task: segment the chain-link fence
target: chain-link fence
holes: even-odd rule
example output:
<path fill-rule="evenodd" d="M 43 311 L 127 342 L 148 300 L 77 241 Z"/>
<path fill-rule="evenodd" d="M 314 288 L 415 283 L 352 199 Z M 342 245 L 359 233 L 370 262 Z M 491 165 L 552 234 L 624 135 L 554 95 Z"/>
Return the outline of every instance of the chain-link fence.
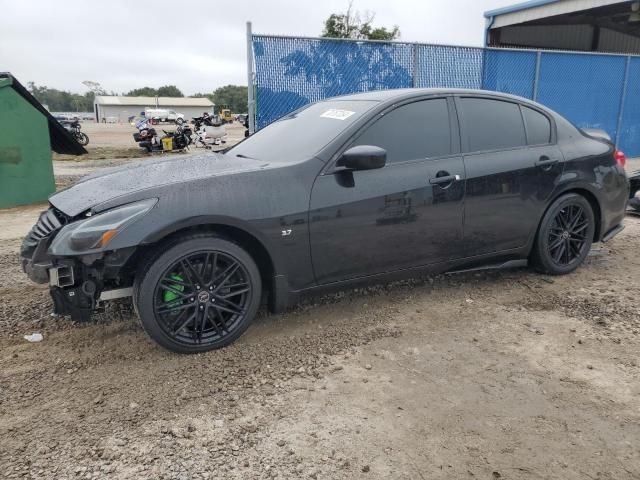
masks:
<path fill-rule="evenodd" d="M 308 103 L 339 95 L 373 90 L 412 87 L 439 87 L 484 89 L 509 93 L 533 99 L 555 110 L 579 126 L 604 129 L 628 155 L 640 155 L 640 57 L 623 55 L 465 47 L 393 42 L 377 42 L 334 39 L 251 35 L 253 55 L 256 129 L 262 128 L 282 116 Z"/>

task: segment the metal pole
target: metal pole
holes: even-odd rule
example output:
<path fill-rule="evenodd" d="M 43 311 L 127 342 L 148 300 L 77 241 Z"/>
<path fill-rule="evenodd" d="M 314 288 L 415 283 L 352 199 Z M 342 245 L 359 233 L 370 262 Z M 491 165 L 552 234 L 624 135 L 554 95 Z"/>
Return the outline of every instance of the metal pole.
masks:
<path fill-rule="evenodd" d="M 419 62 L 419 57 L 418 44 L 414 43 L 412 45 L 413 55 L 412 87 L 416 88 L 418 87 L 418 79 L 420 67 Z"/>
<path fill-rule="evenodd" d="M 624 75 L 623 88 L 620 101 L 619 112 L 617 121 L 616 132 L 615 145 L 619 147 L 619 142 L 621 133 L 625 101 L 626 99 L 629 71 L 631 56 L 627 56 L 625 64 L 625 71 Z"/>
<path fill-rule="evenodd" d="M 541 55 L 542 51 L 538 51 L 537 53 L 536 60 L 535 73 L 533 89 L 533 94 L 532 98 L 535 102 L 537 100 L 538 92 L 539 77 L 540 71 Z"/>
<path fill-rule="evenodd" d="M 248 90 L 248 110 L 249 130 L 249 134 L 253 134 L 255 131 L 255 109 L 254 86 L 253 63 L 252 34 L 252 25 L 249 20 L 246 24 L 247 57 L 247 68 Z"/>

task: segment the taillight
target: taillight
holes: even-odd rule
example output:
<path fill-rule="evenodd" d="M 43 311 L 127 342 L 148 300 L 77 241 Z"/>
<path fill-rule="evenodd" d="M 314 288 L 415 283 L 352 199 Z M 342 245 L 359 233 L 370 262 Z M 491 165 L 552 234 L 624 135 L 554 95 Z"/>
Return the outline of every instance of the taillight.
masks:
<path fill-rule="evenodd" d="M 624 152 L 618 149 L 615 149 L 614 153 L 614 157 L 618 164 L 623 168 L 625 167 L 626 163 L 626 158 Z"/>

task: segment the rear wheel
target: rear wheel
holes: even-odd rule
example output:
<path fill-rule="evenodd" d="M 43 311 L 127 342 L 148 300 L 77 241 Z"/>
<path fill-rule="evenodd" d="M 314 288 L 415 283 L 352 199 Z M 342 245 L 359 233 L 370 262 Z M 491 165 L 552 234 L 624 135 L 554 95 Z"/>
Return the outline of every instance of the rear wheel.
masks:
<path fill-rule="evenodd" d="M 261 297 L 261 280 L 258 268 L 249 254 L 236 244 L 224 239 L 211 236 L 192 236 L 184 238 L 166 249 L 147 263 L 136 280 L 134 290 L 134 298 L 143 328 L 161 346 L 178 353 L 196 353 L 223 347 L 233 342 L 248 328 L 258 309 Z"/>
<path fill-rule="evenodd" d="M 539 227 L 532 255 L 532 259 L 537 269 L 545 273 L 556 275 L 569 273 L 575 270 L 584 260 L 588 254 L 591 247 L 595 229 L 595 217 L 590 204 L 582 195 L 571 193 L 560 197 L 550 206 L 543 218 Z"/>

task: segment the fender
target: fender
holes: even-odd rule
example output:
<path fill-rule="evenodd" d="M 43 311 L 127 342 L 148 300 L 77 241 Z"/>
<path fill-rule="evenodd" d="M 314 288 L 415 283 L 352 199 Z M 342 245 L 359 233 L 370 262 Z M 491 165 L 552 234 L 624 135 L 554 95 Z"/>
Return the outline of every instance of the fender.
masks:
<path fill-rule="evenodd" d="M 263 246 L 269 255 L 272 261 L 275 275 L 286 275 L 286 269 L 280 254 L 269 239 L 249 222 L 233 217 L 221 215 L 200 215 L 186 218 L 171 224 L 164 226 L 158 230 L 146 236 L 140 244 L 145 245 L 155 243 L 172 234 L 191 227 L 206 226 L 224 226 L 236 228 L 253 237 Z"/>
<path fill-rule="evenodd" d="M 564 193 L 573 190 L 586 190 L 594 196 L 600 205 L 601 201 L 599 200 L 600 192 L 593 184 L 583 179 L 578 180 L 569 178 L 567 179 L 561 178 L 559 183 L 550 196 L 550 201 L 545 210 L 545 212 L 553 201 L 558 197 Z"/>
<path fill-rule="evenodd" d="M 560 182 L 549 197 L 551 198 L 539 216 L 536 229 L 536 234 L 542 219 L 554 201 L 565 193 L 577 190 L 583 190 L 589 192 L 594 198 L 598 208 L 598 212 L 594 212 L 595 215 L 600 217 L 596 230 L 596 234 L 594 239 L 594 243 L 600 241 L 604 230 L 604 217 L 602 214 L 602 203 L 599 197 L 599 191 L 590 183 L 584 180 L 567 179 L 561 178 Z M 530 246 L 532 248 L 536 235 L 532 235 Z"/>

